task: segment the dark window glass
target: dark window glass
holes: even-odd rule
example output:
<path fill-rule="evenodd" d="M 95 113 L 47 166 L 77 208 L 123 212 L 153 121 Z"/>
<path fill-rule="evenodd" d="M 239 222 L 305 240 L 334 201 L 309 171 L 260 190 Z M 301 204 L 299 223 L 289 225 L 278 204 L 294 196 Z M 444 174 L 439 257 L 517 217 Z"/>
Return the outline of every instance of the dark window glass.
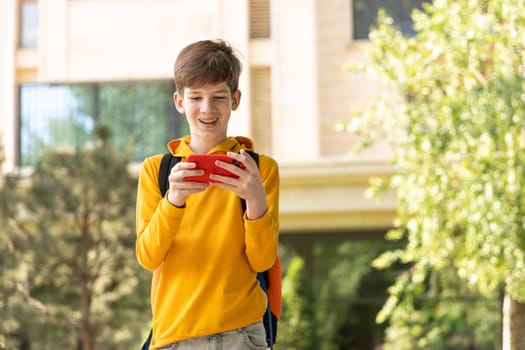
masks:
<path fill-rule="evenodd" d="M 88 84 L 66 85 L 30 84 L 20 86 L 20 165 L 31 165 L 37 160 L 43 149 L 50 147 L 61 147 L 72 148 L 85 146 L 96 124 L 100 123 L 109 127 L 112 134 L 111 142 L 121 150 L 132 149 L 132 161 L 140 161 L 149 155 L 165 152 L 167 140 L 189 133 L 186 122 L 174 107 L 172 97 L 174 86 L 171 82 L 156 82 Z"/>
<path fill-rule="evenodd" d="M 415 34 L 412 24 L 411 15 L 412 10 L 416 8 L 422 9 L 422 4 L 430 1 L 416 0 L 353 0 L 353 38 L 356 40 L 368 39 L 368 35 L 371 27 L 376 25 L 376 20 L 379 9 L 382 8 L 393 18 L 395 24 L 405 36 L 411 36 Z"/>
<path fill-rule="evenodd" d="M 289 302 L 292 296 L 299 305 L 315 305 L 315 313 L 321 316 L 323 320 L 330 320 L 330 338 L 325 337 L 325 344 L 329 342 L 333 349 L 376 349 L 378 344 L 382 344 L 386 325 L 375 323 L 375 317 L 388 297 L 387 292 L 388 287 L 393 284 L 395 276 L 403 270 L 398 267 L 386 270 L 378 270 L 371 267 L 373 259 L 388 249 L 395 249 L 401 246 L 400 242 L 384 241 L 384 231 L 371 232 L 334 233 L 326 232 L 293 233 L 280 235 L 279 254 L 283 265 L 284 277 L 287 283 L 303 283 L 300 294 L 290 296 L 289 292 L 283 296 L 283 303 Z M 305 277 L 302 281 L 297 275 L 289 277 L 288 268 L 292 260 L 297 257 L 303 258 L 304 264 L 303 271 L 295 273 L 303 273 Z M 281 319 L 284 325 L 287 321 L 287 316 L 284 312 Z M 286 325 L 282 331 L 286 332 Z"/>
<path fill-rule="evenodd" d="M 20 9 L 20 30 L 19 47 L 24 48 L 33 48 L 37 47 L 38 41 L 38 5 L 36 1 L 31 1 L 27 0 L 22 2 Z"/>

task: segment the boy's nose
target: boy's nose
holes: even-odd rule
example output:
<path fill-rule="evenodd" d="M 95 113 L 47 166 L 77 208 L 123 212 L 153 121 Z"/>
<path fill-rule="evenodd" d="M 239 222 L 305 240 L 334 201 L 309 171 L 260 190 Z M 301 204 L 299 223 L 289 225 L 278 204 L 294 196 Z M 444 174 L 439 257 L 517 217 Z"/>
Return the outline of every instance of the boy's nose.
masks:
<path fill-rule="evenodd" d="M 212 99 L 204 99 L 202 104 L 201 107 L 201 111 L 206 112 L 210 112 L 214 111 L 215 107 L 215 106 Z"/>

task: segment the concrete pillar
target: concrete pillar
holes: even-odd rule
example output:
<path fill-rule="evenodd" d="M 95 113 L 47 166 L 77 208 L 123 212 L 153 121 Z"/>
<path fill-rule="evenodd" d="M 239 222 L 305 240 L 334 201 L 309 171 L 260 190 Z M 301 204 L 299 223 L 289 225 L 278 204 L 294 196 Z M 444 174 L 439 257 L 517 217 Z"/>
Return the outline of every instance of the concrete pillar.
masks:
<path fill-rule="evenodd" d="M 275 157 L 280 161 L 292 161 L 311 160 L 319 157 L 318 98 L 317 56 L 315 0 L 273 0 L 271 4 L 272 12 L 272 41 L 274 45 L 273 69 L 272 74 L 273 124 L 273 149 Z M 302 14 L 297 16 L 292 14 Z"/>

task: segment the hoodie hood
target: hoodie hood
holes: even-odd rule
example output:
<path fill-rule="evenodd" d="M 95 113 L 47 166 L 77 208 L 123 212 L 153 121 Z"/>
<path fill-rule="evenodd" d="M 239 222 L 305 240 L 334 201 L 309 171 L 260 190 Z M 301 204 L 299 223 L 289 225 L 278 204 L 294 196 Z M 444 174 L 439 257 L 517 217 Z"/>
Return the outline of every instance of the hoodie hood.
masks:
<path fill-rule="evenodd" d="M 234 137 L 228 137 L 225 141 L 211 149 L 207 154 L 223 154 L 229 151 L 238 153 L 242 149 L 253 151 L 253 142 L 250 138 L 241 136 L 236 136 Z M 170 141 L 167 145 L 168 150 L 175 156 L 182 157 L 186 157 L 191 154 L 195 154 L 195 152 L 189 147 L 191 136 L 186 136 L 181 138 Z"/>

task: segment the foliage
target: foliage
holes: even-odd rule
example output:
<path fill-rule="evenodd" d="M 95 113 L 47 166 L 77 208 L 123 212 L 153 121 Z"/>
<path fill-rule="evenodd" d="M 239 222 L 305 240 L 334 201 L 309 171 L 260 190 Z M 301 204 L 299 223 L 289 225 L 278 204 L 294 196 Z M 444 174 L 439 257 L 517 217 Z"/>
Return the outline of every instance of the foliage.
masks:
<path fill-rule="evenodd" d="M 281 236 L 280 254 L 286 279 L 291 278 L 288 272 L 288 267 L 294 259 L 302 258 L 305 264 L 303 268 L 314 297 L 315 319 L 305 320 L 312 323 L 312 327 L 316 327 L 317 340 L 314 346 L 305 348 L 326 350 L 343 349 L 372 349 L 374 345 L 382 343 L 385 325 L 377 325 L 374 318 L 387 296 L 386 289 L 394 280 L 397 267 L 381 270 L 373 269 L 371 263 L 382 251 L 403 245 L 397 242 L 389 242 L 382 239 L 353 239 L 344 234 L 328 238 L 326 234 L 318 235 L 310 233 L 304 235 L 291 235 Z M 289 317 L 284 317 L 280 320 L 277 341 L 277 349 L 282 347 Z M 286 307 L 287 299 L 283 298 L 283 307 Z"/>
<path fill-rule="evenodd" d="M 406 279 L 412 277 L 410 272 L 400 278 L 405 284 L 406 289 L 402 291 L 390 289 L 391 295 L 395 295 L 398 304 L 390 309 L 393 305 L 388 303 L 379 314 L 378 318 L 382 321 L 386 316 L 390 316 L 390 324 L 386 331 L 384 350 L 410 350 L 415 349 L 444 350 L 497 349 L 500 338 L 499 327 L 501 320 L 498 310 L 501 306 L 498 298 L 486 298 L 469 289 L 464 282 L 458 279 L 454 272 L 449 268 L 438 272 L 428 271 L 425 281 L 413 289 Z"/>
<path fill-rule="evenodd" d="M 282 292 L 283 298 L 283 307 L 281 319 L 279 323 L 278 346 L 283 349 L 297 350 L 318 349 L 318 341 L 317 326 L 315 314 L 315 302 L 312 285 L 304 269 L 304 262 L 300 257 L 296 256 L 292 260 L 287 270 L 286 276 L 283 280 Z"/>
<path fill-rule="evenodd" d="M 372 339 L 375 335 L 370 333 L 370 328 L 367 335 L 355 332 L 358 327 L 362 330 L 366 329 L 364 319 L 365 315 L 360 315 L 357 310 L 360 301 L 372 297 L 377 297 L 384 301 L 386 297 L 381 290 L 363 291 L 361 287 L 369 283 L 382 283 L 372 276 L 373 271 L 371 263 L 378 254 L 385 250 L 385 243 L 381 241 L 347 241 L 336 244 L 317 244 L 314 249 L 314 256 L 317 262 L 315 266 L 316 285 L 315 289 L 318 296 L 317 317 L 320 329 L 321 348 L 325 350 L 340 349 L 343 343 L 352 348 L 369 348 L 373 342 L 382 339 Z M 347 327 L 350 331 L 343 336 L 339 333 L 342 327 Z M 370 305 L 364 313 L 370 313 Z M 388 280 L 390 284 L 393 279 Z"/>
<path fill-rule="evenodd" d="M 135 239 L 133 220 L 136 185 L 136 180 L 128 172 L 128 155 L 119 152 L 107 142 L 108 133 L 101 128 L 97 130 L 92 146 L 73 150 L 57 150 L 47 151 L 35 166 L 26 192 L 20 199 L 23 217 L 17 217 L 18 221 L 24 223 L 18 228 L 24 238 L 16 248 L 16 263 L 13 267 L 17 277 L 17 294 L 27 303 L 18 308 L 19 314 L 8 322 L 17 323 L 17 329 L 10 332 L 30 345 L 37 345 L 42 349 L 60 348 L 103 349 L 128 349 L 140 343 L 143 332 L 151 316 L 148 307 L 148 277 L 136 263 L 133 252 Z M 2 280 L 2 287 L 12 284 L 13 275 Z M 21 345 L 18 344 L 8 343 L 10 349 Z"/>
<path fill-rule="evenodd" d="M 473 0 L 467 1 L 437 0 L 431 5 L 424 5 L 424 11 L 414 11 L 413 18 L 417 35 L 405 38 L 391 25 L 392 21 L 384 12 L 379 15 L 378 28 L 370 34 L 372 46 L 368 71 L 385 83 L 386 92 L 352 127 L 359 131 L 368 130 L 378 135 L 387 135 L 395 144 L 394 162 L 398 172 L 390 184 L 398 191 L 398 208 L 396 228 L 389 233 L 388 239 L 406 238 L 408 242 L 406 249 L 390 252 L 382 258 L 383 267 L 395 261 L 412 264 L 410 271 L 400 277 L 390 290 L 390 297 L 383 310 L 382 319 L 398 317 L 402 313 L 417 317 L 416 298 L 429 290 L 424 284 L 437 274 L 447 282 L 459 278 L 466 284 L 460 290 L 493 299 L 502 289 L 516 300 L 525 301 L 525 226 L 523 219 L 525 208 L 525 154 L 522 150 L 525 146 L 525 3 L 506 0 Z M 392 92 L 399 92 L 398 99 L 392 99 Z M 420 345 L 411 348 L 428 348 Z"/>
<path fill-rule="evenodd" d="M 19 201 L 20 194 L 17 190 L 19 181 L 19 176 L 15 173 L 10 173 L 0 172 L 0 313 L 2 316 L 2 322 L 0 322 L 0 349 L 14 348 L 15 346 L 22 347 L 25 343 L 24 337 L 20 335 L 20 329 L 24 327 L 20 319 L 21 314 L 27 301 L 22 294 L 23 290 L 21 282 L 24 271 L 18 268 L 20 259 L 19 248 L 25 244 L 23 235 L 21 235 L 16 221 L 17 205 Z M 4 159 L 3 154 L 3 147 L 0 147 L 0 168 L 1 170 Z"/>

